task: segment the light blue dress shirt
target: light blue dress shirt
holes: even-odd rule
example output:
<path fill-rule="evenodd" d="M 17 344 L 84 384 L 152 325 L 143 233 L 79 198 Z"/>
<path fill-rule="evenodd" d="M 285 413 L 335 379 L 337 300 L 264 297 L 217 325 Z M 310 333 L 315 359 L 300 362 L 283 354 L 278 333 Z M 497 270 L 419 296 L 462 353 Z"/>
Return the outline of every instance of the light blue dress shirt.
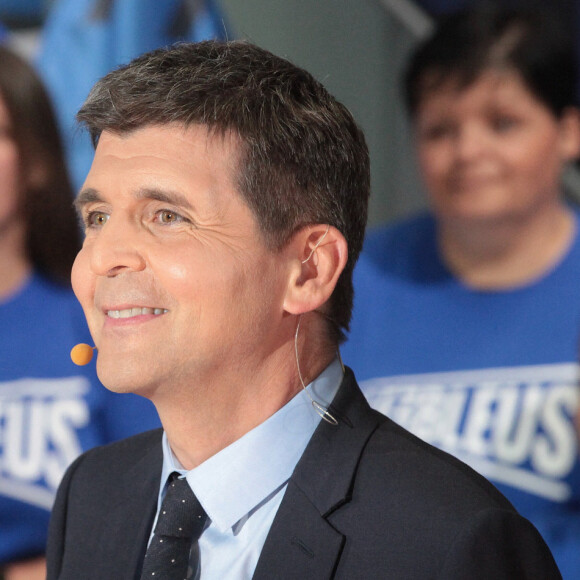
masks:
<path fill-rule="evenodd" d="M 174 470 L 184 476 L 209 517 L 209 523 L 199 540 L 201 571 L 200 580 L 233 578 L 237 580 L 250 579 L 253 575 L 264 543 L 284 494 L 288 480 L 321 419 L 307 393 L 301 391 L 272 416 L 239 439 L 190 471 L 184 470 L 172 453 L 166 435 L 163 435 L 163 465 L 158 504 L 158 511 L 163 498 L 168 477 Z M 343 373 L 339 360 L 335 359 L 307 388 L 313 399 L 326 407 L 331 403 L 340 385 Z"/>

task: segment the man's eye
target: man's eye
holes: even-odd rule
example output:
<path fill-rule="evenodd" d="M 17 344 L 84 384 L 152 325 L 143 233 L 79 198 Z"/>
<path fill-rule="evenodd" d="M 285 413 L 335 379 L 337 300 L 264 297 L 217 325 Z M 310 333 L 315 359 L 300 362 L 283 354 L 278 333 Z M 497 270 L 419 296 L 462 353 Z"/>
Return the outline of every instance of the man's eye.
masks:
<path fill-rule="evenodd" d="M 100 227 L 104 225 L 108 221 L 109 215 L 103 212 L 97 211 L 93 211 L 88 213 L 86 220 L 87 226 L 92 227 Z"/>
<path fill-rule="evenodd" d="M 171 210 L 161 210 L 156 213 L 156 218 L 160 223 L 165 224 L 170 224 L 179 222 L 186 221 L 181 215 Z"/>
<path fill-rule="evenodd" d="M 163 223 L 171 223 L 176 221 L 177 219 L 177 215 L 173 212 L 166 210 L 164 210 L 160 212 L 160 221 Z"/>

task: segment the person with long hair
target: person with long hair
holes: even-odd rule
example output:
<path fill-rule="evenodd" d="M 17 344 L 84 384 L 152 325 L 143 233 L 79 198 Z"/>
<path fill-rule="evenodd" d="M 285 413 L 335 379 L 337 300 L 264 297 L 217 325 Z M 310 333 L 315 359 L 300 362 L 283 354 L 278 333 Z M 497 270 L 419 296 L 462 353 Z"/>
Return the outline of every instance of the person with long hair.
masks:
<path fill-rule="evenodd" d="M 90 341 L 84 318 L 70 287 L 70 273 L 74 258 L 81 246 L 81 238 L 59 134 L 51 104 L 43 86 L 31 64 L 4 46 L 0 46 L 0 445 L 0 568 L 6 580 L 45 578 L 44 554 L 49 516 L 56 488 L 67 465 L 82 451 L 97 444 L 108 442 L 157 424 L 157 415 L 147 400 L 127 395 L 114 397 L 100 385 L 93 367 L 76 368 L 67 354 L 76 343 Z"/>

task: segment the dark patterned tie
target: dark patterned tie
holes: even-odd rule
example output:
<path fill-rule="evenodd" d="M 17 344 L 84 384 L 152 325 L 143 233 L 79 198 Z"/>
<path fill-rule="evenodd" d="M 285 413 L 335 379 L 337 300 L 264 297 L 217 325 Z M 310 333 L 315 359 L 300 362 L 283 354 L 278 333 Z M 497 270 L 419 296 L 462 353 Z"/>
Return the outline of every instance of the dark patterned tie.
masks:
<path fill-rule="evenodd" d="M 173 472 L 169 477 L 169 484 L 158 517 L 154 533 L 145 556 L 141 580 L 184 580 L 195 575 L 199 564 L 198 549 L 192 551 L 192 561 L 190 562 L 190 552 L 192 545 L 196 543 L 204 528 L 207 519 L 207 515 L 192 491 L 186 479 L 178 479 L 178 472 Z M 192 565 L 188 571 L 188 564 Z"/>

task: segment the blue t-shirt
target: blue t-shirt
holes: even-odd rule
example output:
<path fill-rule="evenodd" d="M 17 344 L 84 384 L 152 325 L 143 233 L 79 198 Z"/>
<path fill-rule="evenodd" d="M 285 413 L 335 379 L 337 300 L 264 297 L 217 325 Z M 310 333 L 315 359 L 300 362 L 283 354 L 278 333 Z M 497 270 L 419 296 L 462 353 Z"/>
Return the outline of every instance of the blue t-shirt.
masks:
<path fill-rule="evenodd" d="M 76 367 L 69 357 L 70 348 L 81 341 L 92 344 L 83 313 L 72 291 L 56 285 L 38 275 L 34 275 L 19 292 L 0 304 L 0 320 L 3 328 L 0 334 L 0 564 L 44 553 L 50 512 L 56 490 L 66 467 L 84 450 L 161 425 L 151 402 L 135 395 L 116 395 L 107 390 L 97 381 L 94 362 L 84 367 Z"/>
<path fill-rule="evenodd" d="M 342 351 L 344 362 L 354 369 L 370 404 L 427 441 L 452 453 L 486 476 L 508 497 L 519 511 L 536 525 L 551 549 L 565 579 L 580 579 L 580 465 L 573 419 L 579 402 L 580 272 L 580 241 L 577 215 L 576 236 L 566 255 L 545 276 L 523 287 L 507 291 L 479 291 L 468 288 L 451 274 L 438 254 L 434 219 L 425 214 L 370 233 L 355 273 L 355 306 L 350 336 Z"/>

